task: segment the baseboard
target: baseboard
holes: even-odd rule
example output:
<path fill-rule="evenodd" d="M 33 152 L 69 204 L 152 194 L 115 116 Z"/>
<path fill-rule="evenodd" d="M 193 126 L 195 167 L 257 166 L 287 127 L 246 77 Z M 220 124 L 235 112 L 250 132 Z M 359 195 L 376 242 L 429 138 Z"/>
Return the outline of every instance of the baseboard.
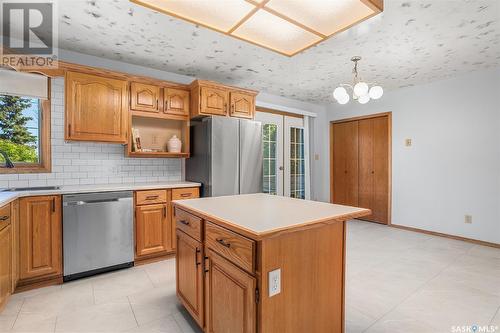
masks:
<path fill-rule="evenodd" d="M 33 281 L 34 280 L 20 281 L 17 286 L 14 293 L 17 293 L 34 289 L 36 289 L 48 286 L 61 284 L 63 283 L 63 279 L 61 275 L 41 280 L 37 280 Z"/>
<path fill-rule="evenodd" d="M 416 232 L 432 235 L 457 240 L 463 241 L 479 245 L 487 246 L 495 248 L 500 248 L 500 244 L 489 242 L 473 239 L 460 236 L 453 235 L 427 230 L 411 227 L 400 225 L 390 224 L 388 226 L 400 229 Z"/>

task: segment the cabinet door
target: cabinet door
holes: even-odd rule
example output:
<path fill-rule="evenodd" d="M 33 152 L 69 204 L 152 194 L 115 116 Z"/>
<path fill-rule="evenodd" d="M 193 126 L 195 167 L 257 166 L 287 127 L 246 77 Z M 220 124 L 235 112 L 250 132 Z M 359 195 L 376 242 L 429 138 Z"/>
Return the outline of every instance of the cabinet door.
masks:
<path fill-rule="evenodd" d="M 255 109 L 255 96 L 248 94 L 237 92 L 230 92 L 230 103 L 231 107 L 230 111 L 230 115 L 234 117 L 246 118 L 251 119 L 254 117 Z"/>
<path fill-rule="evenodd" d="M 195 240 L 181 231 L 177 230 L 176 235 L 177 242 L 176 263 L 176 277 L 177 295 L 185 307 L 202 328 L 204 324 L 203 295 L 203 273 L 202 262 L 203 256 L 201 243 Z"/>
<path fill-rule="evenodd" d="M 256 282 L 255 278 L 240 269 L 230 262 L 216 254 L 212 251 L 208 249 L 208 274 L 206 278 L 206 307 L 207 331 L 211 333 L 223 332 L 240 333 L 250 333 L 256 331 L 256 305 L 255 298 Z"/>
<path fill-rule="evenodd" d="M 167 204 L 161 204 L 155 205 L 136 206 L 136 257 L 146 256 L 167 251 L 169 249 L 170 245 L 169 233 L 167 221 Z"/>
<path fill-rule="evenodd" d="M 62 263 L 61 259 L 62 255 L 61 214 L 61 202 L 59 196 L 39 196 L 35 197 L 20 198 L 20 279 L 27 279 L 53 275 L 58 275 L 62 273 Z"/>
<path fill-rule="evenodd" d="M 71 72 L 66 73 L 65 89 L 66 103 L 66 140 L 97 141 L 103 142 L 126 143 L 127 139 L 128 109 L 127 106 L 127 81 L 107 78 L 93 75 Z"/>
<path fill-rule="evenodd" d="M 228 99 L 228 92 L 221 88 L 205 87 L 201 87 L 200 93 L 201 97 L 200 113 L 208 115 L 227 115 Z"/>
<path fill-rule="evenodd" d="M 333 173 L 332 178 L 333 182 L 332 195 L 332 203 L 354 206 L 358 206 L 358 121 L 351 121 L 353 122 L 336 123 L 332 125 L 332 145 Z"/>
<path fill-rule="evenodd" d="M 130 109 L 138 111 L 155 112 L 159 112 L 159 101 L 160 89 L 158 86 L 140 83 L 132 82 L 130 88 Z"/>
<path fill-rule="evenodd" d="M 183 115 L 188 116 L 190 108 L 190 95 L 188 91 L 182 90 L 177 89 L 165 88 L 164 97 L 164 113 L 169 114 L 179 115 Z"/>
<path fill-rule="evenodd" d="M 11 228 L 9 224 L 0 230 L 0 310 L 2 309 L 11 293 L 11 287 L 12 289 L 11 280 L 11 253 L 12 249 L 11 244 Z"/>
<path fill-rule="evenodd" d="M 388 117 L 378 117 L 376 118 L 364 119 L 359 121 L 359 206 L 368 208 L 372 210 L 372 214 L 362 218 L 365 219 L 383 223 L 388 223 L 388 206 L 389 194 L 388 183 L 389 149 L 388 145 L 389 137 Z"/>
<path fill-rule="evenodd" d="M 11 223 L 12 245 L 12 293 L 14 292 L 18 282 L 19 278 L 19 201 L 17 200 L 11 203 Z"/>

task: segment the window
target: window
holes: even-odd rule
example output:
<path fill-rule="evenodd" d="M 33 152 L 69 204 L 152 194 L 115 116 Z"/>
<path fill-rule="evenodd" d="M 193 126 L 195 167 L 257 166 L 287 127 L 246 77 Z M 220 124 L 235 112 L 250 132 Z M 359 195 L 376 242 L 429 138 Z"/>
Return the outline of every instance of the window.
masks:
<path fill-rule="evenodd" d="M 29 97 L 10 95 L 0 95 L 0 150 L 3 154 L 0 154 L 0 173 L 50 172 L 50 101 Z M 8 169 L 6 158 L 2 155 L 5 154 L 15 167 Z"/>
<path fill-rule="evenodd" d="M 276 188 L 277 180 L 277 146 L 277 126 L 274 124 L 263 124 L 263 150 L 264 148 L 263 157 L 263 192 L 275 195 L 277 194 Z"/>
<path fill-rule="evenodd" d="M 305 170 L 304 147 L 304 128 L 299 128 L 291 127 L 290 130 L 290 195 L 292 198 L 296 198 L 305 199 Z"/>

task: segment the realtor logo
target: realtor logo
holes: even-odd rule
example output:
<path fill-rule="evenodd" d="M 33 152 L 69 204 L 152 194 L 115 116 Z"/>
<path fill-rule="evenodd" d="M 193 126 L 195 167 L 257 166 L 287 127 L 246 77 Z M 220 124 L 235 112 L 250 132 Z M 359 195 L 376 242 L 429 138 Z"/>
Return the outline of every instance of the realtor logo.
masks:
<path fill-rule="evenodd" d="M 2 35 L 2 65 L 13 66 L 36 67 L 54 67 L 54 60 L 58 58 L 54 53 L 57 48 L 57 32 L 55 12 L 55 3 L 51 1 L 35 2 L 36 0 L 30 2 L 12 1 L 1 1 Z"/>

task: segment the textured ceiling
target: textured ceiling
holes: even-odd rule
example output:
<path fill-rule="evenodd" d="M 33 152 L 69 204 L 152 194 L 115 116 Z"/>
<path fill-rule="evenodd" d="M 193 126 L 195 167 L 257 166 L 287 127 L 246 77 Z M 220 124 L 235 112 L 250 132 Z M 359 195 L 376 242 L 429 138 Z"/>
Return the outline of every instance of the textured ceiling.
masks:
<path fill-rule="evenodd" d="M 360 74 L 366 81 L 380 84 L 387 90 L 443 79 L 459 74 L 500 65 L 500 0 L 469 1 L 465 0 L 385 0 L 385 12 L 373 18 L 291 58 L 276 53 L 192 24 L 150 10 L 124 0 L 59 0 L 59 47 L 65 49 L 205 79 L 209 79 L 310 102 L 321 103 L 334 101 L 330 94 L 337 84 L 352 81 L 350 57 L 358 54 L 364 58 L 360 63 Z"/>

